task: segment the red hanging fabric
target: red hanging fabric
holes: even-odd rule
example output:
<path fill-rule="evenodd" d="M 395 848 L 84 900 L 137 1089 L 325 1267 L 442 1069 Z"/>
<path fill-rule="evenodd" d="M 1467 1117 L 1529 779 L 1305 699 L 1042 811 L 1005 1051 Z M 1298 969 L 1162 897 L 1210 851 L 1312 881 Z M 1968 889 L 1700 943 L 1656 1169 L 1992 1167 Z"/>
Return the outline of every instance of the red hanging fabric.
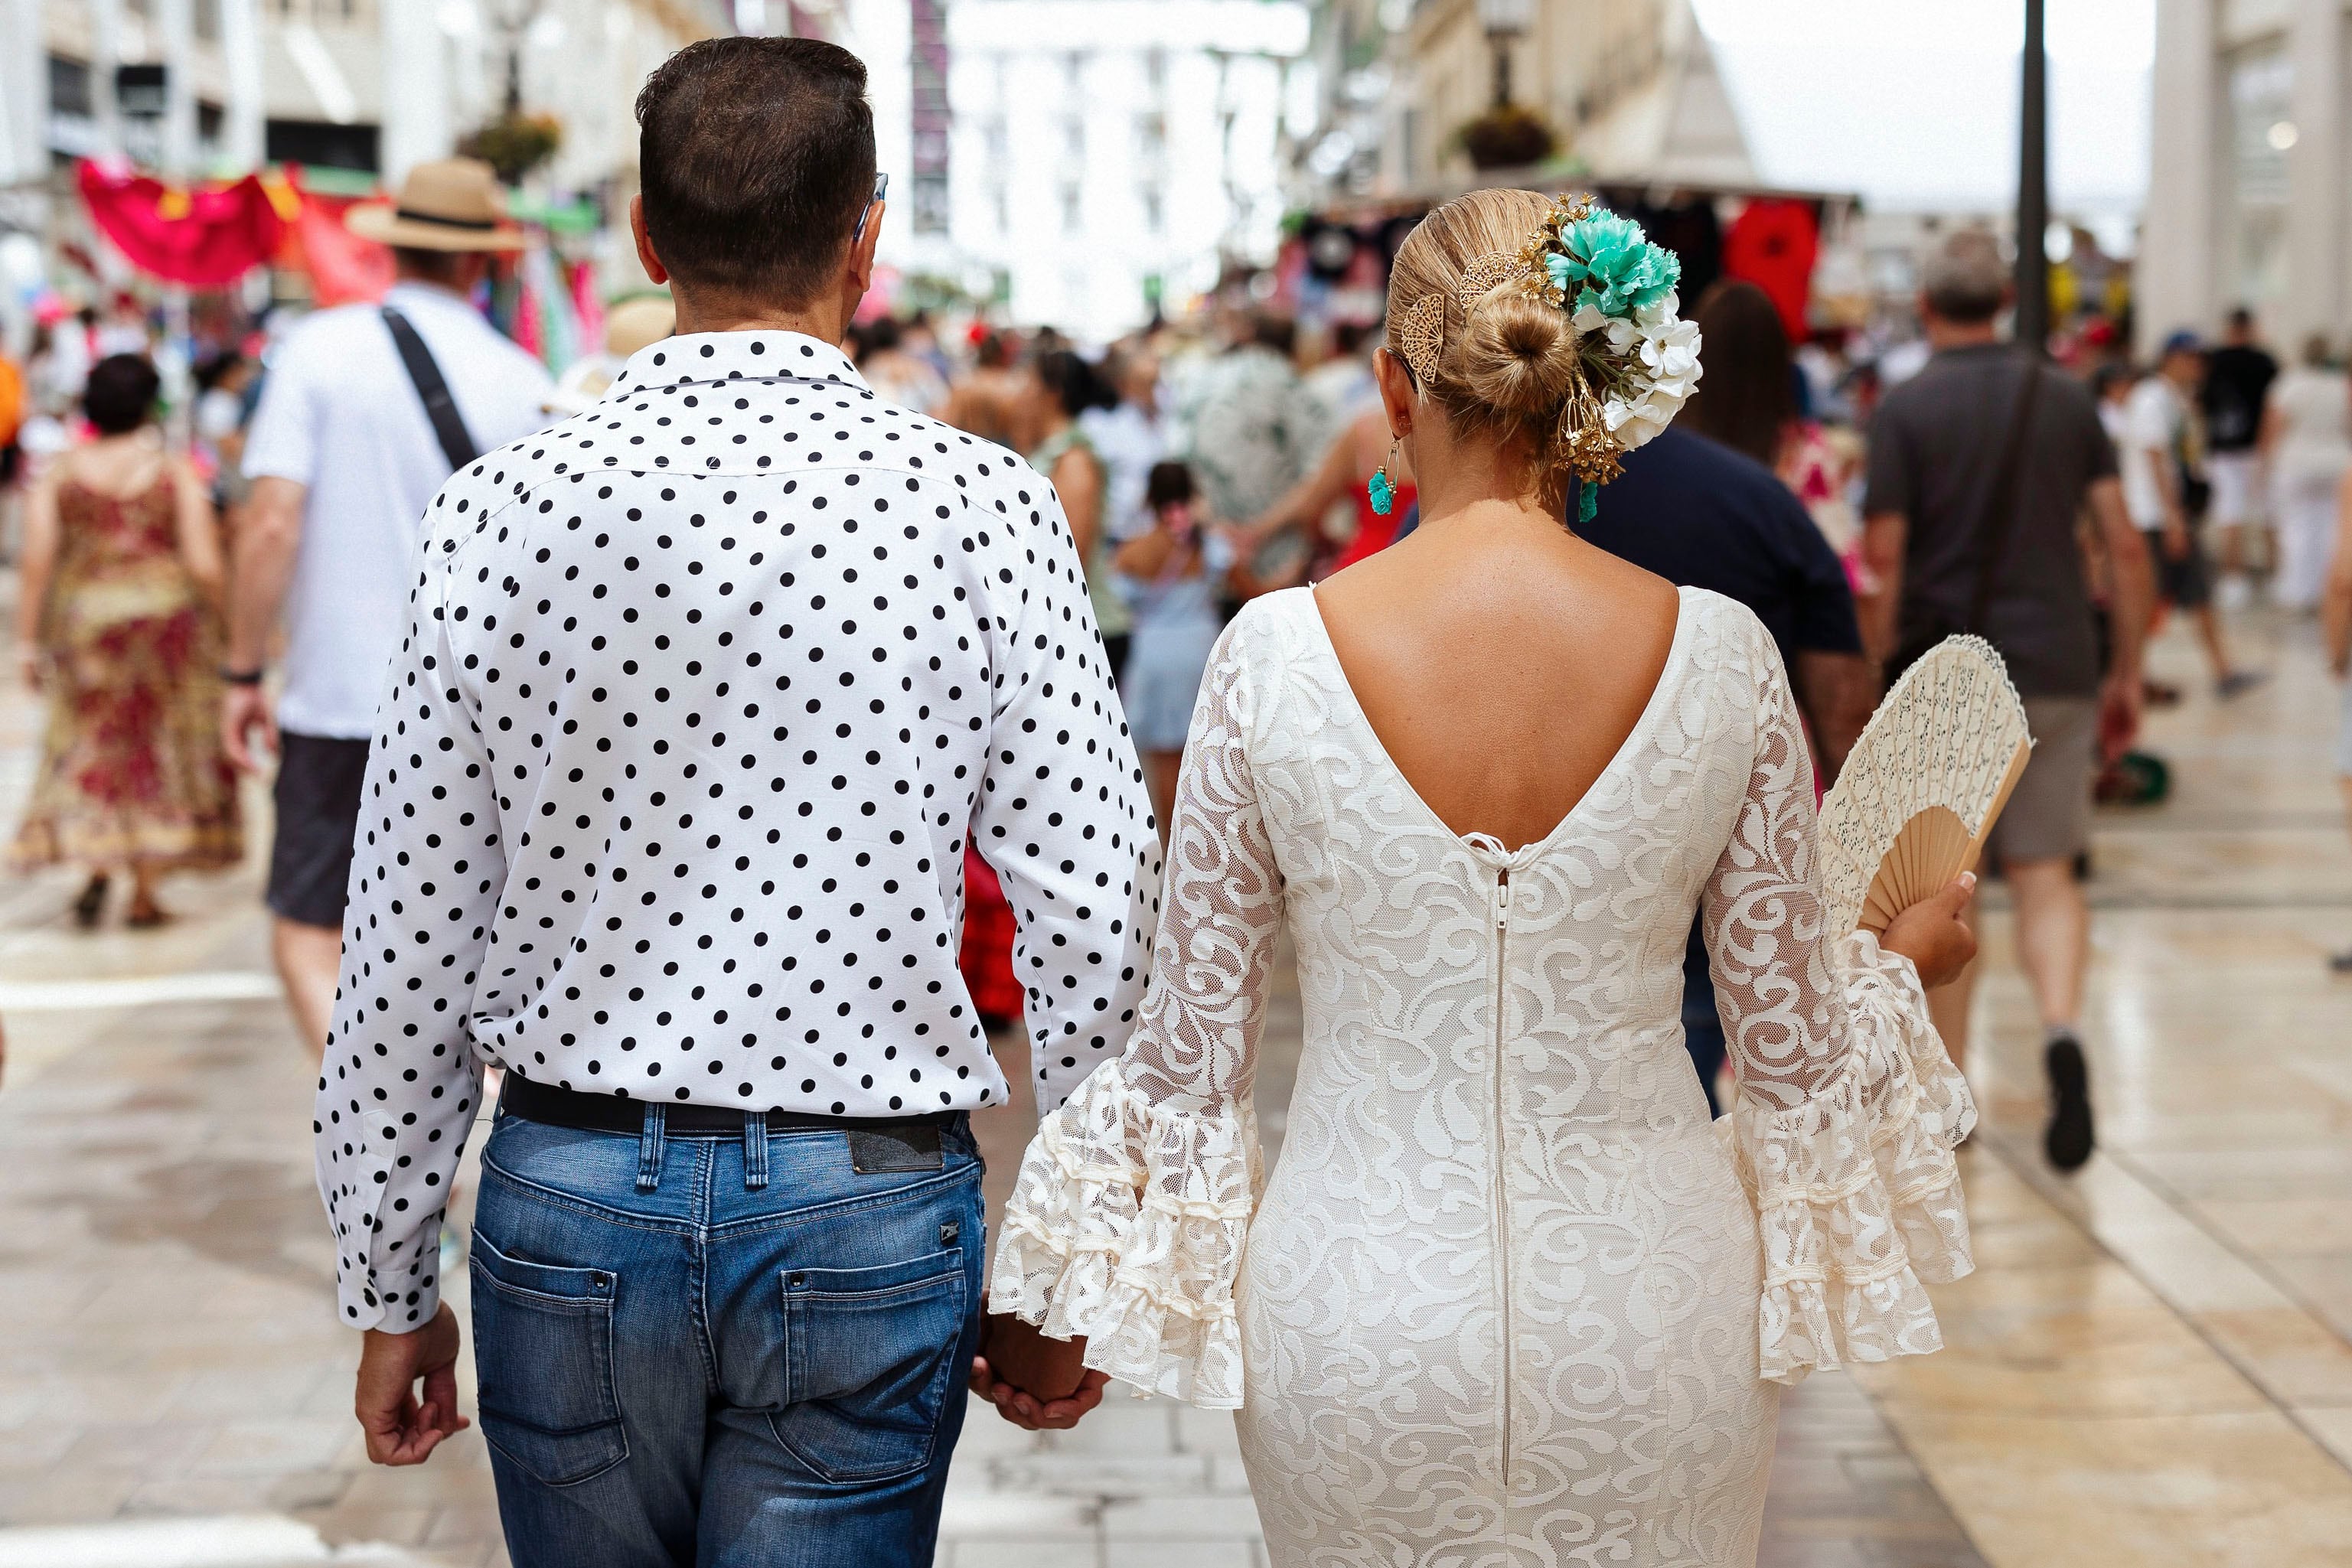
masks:
<path fill-rule="evenodd" d="M 285 226 L 260 179 L 250 175 L 225 187 L 179 190 L 131 171 L 127 165 L 84 161 L 78 168 L 78 186 L 95 225 L 138 269 L 158 278 L 198 289 L 225 287 L 272 256 Z"/>
<path fill-rule="evenodd" d="M 314 304 L 320 308 L 357 301 L 379 303 L 394 281 L 394 266 L 390 247 L 352 234 L 344 225 L 343 214 L 357 199 L 323 196 L 306 190 L 300 193 L 300 212 L 295 227 L 302 265 L 310 276 Z"/>
<path fill-rule="evenodd" d="M 1771 298 L 1792 344 L 1801 344 L 1810 339 L 1808 313 L 1811 276 L 1818 254 L 1818 229 L 1811 204 L 1780 198 L 1760 198 L 1748 202 L 1724 237 L 1723 267 L 1727 276 L 1754 282 Z"/>

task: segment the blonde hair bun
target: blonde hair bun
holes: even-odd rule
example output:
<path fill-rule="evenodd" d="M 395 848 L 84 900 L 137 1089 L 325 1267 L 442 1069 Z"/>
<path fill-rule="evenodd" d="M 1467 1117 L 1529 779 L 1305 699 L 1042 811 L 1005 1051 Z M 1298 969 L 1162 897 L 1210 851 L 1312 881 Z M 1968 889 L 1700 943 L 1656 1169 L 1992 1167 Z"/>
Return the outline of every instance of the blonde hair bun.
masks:
<path fill-rule="evenodd" d="M 1555 416 L 1570 392 L 1578 370 L 1577 335 L 1565 312 L 1507 284 L 1491 290 L 1470 305 L 1453 369 L 1463 390 L 1475 401 L 1507 419 L 1542 421 Z"/>

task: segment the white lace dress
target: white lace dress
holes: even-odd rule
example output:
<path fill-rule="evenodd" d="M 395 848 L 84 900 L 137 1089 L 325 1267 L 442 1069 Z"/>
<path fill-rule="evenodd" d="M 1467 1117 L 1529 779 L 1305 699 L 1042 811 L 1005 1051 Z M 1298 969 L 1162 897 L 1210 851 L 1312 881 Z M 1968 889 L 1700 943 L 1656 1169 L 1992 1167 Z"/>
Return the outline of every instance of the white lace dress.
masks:
<path fill-rule="evenodd" d="M 1640 722 L 1588 794 L 1546 839 L 1514 852 L 1448 831 L 1391 762 L 1348 686 L 1308 589 L 1255 601 L 1229 629 L 1212 664 L 1184 761 L 1154 974 L 1132 1042 L 1045 1122 L 1024 1161 L 997 1250 L 992 1301 L 1061 1335 L 1088 1335 L 1087 1364 L 1196 1405 L 1232 1408 L 1276 1568 L 1530 1568 L 1549 1564 L 1729 1565 L 1753 1562 L 1781 1385 L 1814 1368 L 1937 1349 L 1939 1332 L 1920 1281 L 1949 1281 L 1971 1267 L 1953 1149 L 1975 1113 L 1931 1027 L 1913 967 L 1863 935 L 1821 941 L 1811 769 L 1772 642 L 1745 608 L 1686 589 L 1668 663 Z M 1251 1097 L 1268 966 L 1281 926 L 1297 947 L 1307 1035 L 1280 1162 L 1263 1180 Z M 1737 1110 L 1712 1126 L 1679 1028 L 1683 952 L 1698 907 L 1741 1091 Z"/>

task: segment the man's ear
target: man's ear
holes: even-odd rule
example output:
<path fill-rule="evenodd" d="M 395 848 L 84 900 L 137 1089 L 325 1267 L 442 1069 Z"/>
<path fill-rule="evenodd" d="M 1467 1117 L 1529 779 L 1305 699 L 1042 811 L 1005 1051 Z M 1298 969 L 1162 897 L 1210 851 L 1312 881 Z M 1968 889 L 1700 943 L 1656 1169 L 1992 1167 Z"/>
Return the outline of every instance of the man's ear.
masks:
<path fill-rule="evenodd" d="M 645 222 L 642 194 L 632 196 L 629 206 L 629 223 L 637 256 L 649 280 L 656 286 L 669 282 L 669 274 L 654 248 Z"/>
<path fill-rule="evenodd" d="M 847 257 L 849 279 L 854 282 L 860 298 L 871 286 L 879 235 L 887 214 L 887 202 L 877 202 L 872 205 L 862 233 Z"/>

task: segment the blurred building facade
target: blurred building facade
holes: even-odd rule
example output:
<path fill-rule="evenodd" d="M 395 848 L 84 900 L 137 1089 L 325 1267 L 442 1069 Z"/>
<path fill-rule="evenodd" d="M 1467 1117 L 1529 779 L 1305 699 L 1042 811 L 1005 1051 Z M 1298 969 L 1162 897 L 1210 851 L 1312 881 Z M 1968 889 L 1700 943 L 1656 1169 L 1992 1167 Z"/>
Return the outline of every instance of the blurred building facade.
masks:
<path fill-rule="evenodd" d="M 733 11 L 719 0 L 0 0 L 1 37 L 31 99 L 8 92 L 7 183 L 37 179 L 54 158 L 121 152 L 144 164 L 188 173 L 238 173 L 268 161 L 380 174 L 394 181 L 416 161 L 445 155 L 461 136 L 503 110 L 511 75 L 527 109 L 559 120 L 564 138 L 547 176 L 561 190 L 586 190 L 635 162 L 634 96 L 646 72 L 684 42 L 733 26 Z M 160 102 L 139 97 L 141 68 L 163 68 Z M 190 136 L 175 147 L 173 120 L 184 98 Z"/>
<path fill-rule="evenodd" d="M 2352 31 L 2344 0 L 2158 0 L 2150 178 L 2136 277 L 2137 337 L 2144 351 L 2179 327 L 2210 331 L 2236 305 L 2255 309 L 2273 341 L 2292 345 L 2311 332 L 2326 333 L 2341 350 L 2352 324 L 2352 246 L 2347 246 L 2347 137 L 2352 137 L 2352 80 L 2346 68 Z"/>
<path fill-rule="evenodd" d="M 1509 50 L 1514 99 L 1541 116 L 1559 137 L 1567 157 L 1598 178 L 1706 185 L 1752 183 L 1757 175 L 1739 123 L 1688 0 L 1530 0 L 1512 9 L 1525 12 L 1523 32 L 1501 45 L 1488 34 L 1494 13 L 1483 0 L 1418 0 L 1395 35 L 1389 58 L 1395 80 L 1384 147 L 1385 184 L 1402 192 L 1462 183 L 1470 167 L 1458 144 L 1460 127 L 1489 109 L 1497 47 Z"/>
<path fill-rule="evenodd" d="M 1286 137 L 1312 122 L 1315 97 L 1307 5 L 1290 0 L 956 0 L 947 13 L 948 98 L 952 115 L 947 180 L 948 233 L 924 261 L 949 269 L 969 291 L 1000 299 L 1014 319 L 1055 324 L 1082 339 L 1104 340 L 1214 286 L 1224 257 L 1271 261 L 1283 218 Z"/>

